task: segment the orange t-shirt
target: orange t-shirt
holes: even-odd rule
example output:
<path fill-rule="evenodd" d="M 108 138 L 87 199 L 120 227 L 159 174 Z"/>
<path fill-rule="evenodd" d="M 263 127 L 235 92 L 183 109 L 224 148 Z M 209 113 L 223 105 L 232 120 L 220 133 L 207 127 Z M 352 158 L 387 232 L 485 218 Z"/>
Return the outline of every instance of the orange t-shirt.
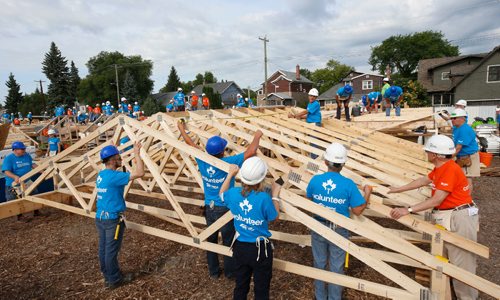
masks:
<path fill-rule="evenodd" d="M 195 95 L 191 97 L 191 105 L 194 106 L 198 106 L 198 101 L 199 97 L 196 95 Z"/>
<path fill-rule="evenodd" d="M 95 107 L 93 111 L 95 114 L 100 114 L 101 113 L 101 109 L 99 107 Z"/>
<path fill-rule="evenodd" d="M 209 105 L 209 101 L 208 97 L 203 97 L 202 100 L 202 105 L 206 107 L 210 106 Z"/>
<path fill-rule="evenodd" d="M 448 195 L 436 209 L 447 209 L 454 208 L 461 205 L 472 203 L 472 200 L 467 179 L 463 171 L 453 160 L 450 160 L 438 168 L 434 168 L 428 175 L 428 178 L 433 181 L 432 186 L 432 194 L 433 196 L 436 190 L 442 190 L 450 193 Z"/>

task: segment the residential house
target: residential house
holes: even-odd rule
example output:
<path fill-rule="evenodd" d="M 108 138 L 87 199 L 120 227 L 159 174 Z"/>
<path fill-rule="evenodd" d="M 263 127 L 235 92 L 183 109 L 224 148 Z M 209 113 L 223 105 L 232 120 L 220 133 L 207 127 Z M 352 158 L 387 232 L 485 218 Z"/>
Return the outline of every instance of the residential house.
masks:
<path fill-rule="evenodd" d="M 263 88 L 258 91 L 257 101 L 259 106 L 266 105 L 295 105 L 295 104 L 308 101 L 307 93 L 313 86 L 313 82 L 300 74 L 300 66 L 297 64 L 295 72 L 291 72 L 282 70 L 277 71 L 269 77 L 265 84 L 267 88 L 268 97 L 265 99 Z"/>
<path fill-rule="evenodd" d="M 492 106 L 500 104 L 500 46 L 498 46 L 488 53 L 484 53 L 432 59 L 420 60 L 418 68 L 418 79 L 430 96 L 434 106 L 444 106 L 453 105 L 457 100 L 464 99 L 468 101 L 468 106 L 482 106 L 487 105 Z"/>
<path fill-rule="evenodd" d="M 318 99 L 321 105 L 323 105 L 331 103 L 335 103 L 335 98 L 337 90 L 344 85 L 349 84 L 353 87 L 354 93 L 352 97 L 352 101 L 359 101 L 362 96 L 374 91 L 380 91 L 383 85 L 383 81 L 384 75 L 366 73 L 351 71 L 348 75 L 341 80 L 341 82 L 335 85 L 319 96 Z"/>

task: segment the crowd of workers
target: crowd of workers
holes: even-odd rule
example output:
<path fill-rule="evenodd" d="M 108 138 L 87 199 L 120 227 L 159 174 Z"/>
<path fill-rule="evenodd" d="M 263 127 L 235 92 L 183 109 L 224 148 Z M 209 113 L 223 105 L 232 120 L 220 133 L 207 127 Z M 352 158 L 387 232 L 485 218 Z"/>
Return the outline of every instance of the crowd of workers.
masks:
<path fill-rule="evenodd" d="M 270 192 L 264 190 L 264 181 L 268 174 L 268 166 L 264 160 L 256 156 L 263 133 L 258 129 L 254 134 L 253 139 L 243 152 L 226 157 L 227 140 L 217 135 L 208 139 L 203 149 L 187 133 L 187 125 L 183 122 L 178 122 L 178 129 L 184 141 L 190 146 L 205 151 L 215 159 L 219 159 L 231 165 L 228 173 L 201 159 L 196 159 L 203 182 L 205 219 L 208 227 L 230 210 L 235 219 L 212 234 L 206 241 L 217 244 L 220 230 L 223 245 L 232 247 L 233 257 L 225 256 L 222 269 L 216 253 L 207 252 L 208 275 L 215 280 L 223 275 L 235 280 L 234 299 L 246 299 L 253 275 L 255 299 L 268 299 L 271 285 L 273 258 L 273 248 L 268 224 L 279 218 L 280 206 L 280 184 L 274 183 Z M 448 230 L 473 241 L 477 241 L 478 209 L 471 196 L 472 186 L 471 178 L 479 175 L 478 148 L 474 132 L 466 122 L 465 105 L 458 106 L 449 117 L 453 125 L 453 139 L 443 135 L 435 135 L 429 138 L 424 148 L 429 162 L 435 166 L 429 174 L 400 187 L 389 187 L 389 193 L 398 193 L 431 185 L 433 194 L 423 202 L 407 207 L 393 208 L 390 214 L 395 220 L 412 213 L 432 209 L 434 220 Z M 141 144 L 135 143 L 133 147 L 134 158 L 134 168 L 132 172 L 121 172 L 122 160 L 120 151 L 112 144 L 101 149 L 100 157 L 105 168 L 99 172 L 96 181 L 97 196 L 96 225 L 99 237 L 99 260 L 106 287 L 113 289 L 133 279 L 131 275 L 122 274 L 117 259 L 122 243 L 125 226 L 124 215 L 125 209 L 124 188 L 132 180 L 143 177 L 145 172 L 140 153 Z M 372 187 L 361 186 L 362 194 L 354 182 L 340 173 L 348 159 L 348 150 L 341 144 L 333 143 L 324 151 L 323 160 L 328 172 L 313 176 L 307 186 L 306 195 L 312 202 L 330 209 L 346 217 L 352 214 L 361 215 L 369 203 Z M 326 269 L 340 274 L 344 272 L 345 251 L 318 233 L 311 231 L 313 264 L 315 268 Z M 15 199 L 15 188 L 20 182 L 20 178 L 35 167 L 22 142 L 14 142 L 12 146 L 13 153 L 6 157 L 2 169 L 7 178 L 6 195 L 8 199 Z M 305 119 L 307 123 L 323 126 L 317 90 L 313 88 L 309 92 L 309 102 L 306 110 L 298 114 L 290 113 L 289 118 Z M 445 244 L 450 262 L 472 273 L 476 272 L 476 255 L 449 244 Z M 370 104 L 380 102 L 381 94 L 395 109 L 398 116 L 402 90 L 396 86 L 388 86 L 379 94 L 366 96 Z M 315 299 L 342 299 L 342 287 L 315 280 Z M 477 299 L 478 291 L 454 279 L 453 286 L 458 299 Z M 340 118 L 341 107 L 348 102 L 353 92 L 351 86 L 347 85 L 337 91 L 337 117 Z M 316 220 L 345 238 L 349 236 L 348 230 L 319 216 L 315 216 Z M 53 157 L 60 149 L 59 142 L 51 132 L 47 154 Z M 182 111 L 187 108 L 181 88 L 174 99 L 174 110 Z M 117 111 L 132 116 L 141 109 L 126 105 L 125 98 Z M 94 114 L 113 112 L 113 106 L 103 102 L 102 110 L 91 109 Z M 198 98 L 192 95 L 189 102 L 197 108 Z M 235 178 L 238 174 L 242 186 L 236 186 Z M 206 106 L 202 100 L 202 107 L 209 109 L 209 101 Z M 386 107 L 386 113 L 390 114 L 391 106 Z M 347 108 L 345 117 L 350 120 Z"/>

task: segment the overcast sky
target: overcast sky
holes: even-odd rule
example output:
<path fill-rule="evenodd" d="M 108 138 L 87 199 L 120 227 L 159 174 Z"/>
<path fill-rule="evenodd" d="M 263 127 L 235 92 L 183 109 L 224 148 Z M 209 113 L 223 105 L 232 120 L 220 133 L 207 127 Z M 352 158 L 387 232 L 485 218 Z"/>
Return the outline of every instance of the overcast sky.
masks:
<path fill-rule="evenodd" d="M 88 0 L 72 1 L 40 0 L 35 1 L 0 0 L 0 100 L 4 102 L 7 91 L 5 82 L 12 71 L 24 94 L 33 92 L 37 85 L 34 80 L 47 80 L 41 71 L 41 63 L 53 40 L 68 60 L 74 60 L 82 78 L 87 74 L 86 62 L 101 51 L 118 51 L 128 55 L 138 55 L 153 61 L 154 93 L 165 84 L 171 65 L 175 66 L 182 81 L 193 80 L 196 74 L 210 69 L 218 79 L 233 80 L 241 87 L 257 88 L 264 78 L 263 55 L 263 43 L 258 37 L 268 36 L 269 75 L 280 69 L 294 71 L 296 65 L 313 70 L 321 67 L 331 58 L 353 66 L 359 71 L 371 71 L 368 62 L 370 48 L 391 35 L 427 30 L 440 30 L 454 45 L 459 45 L 461 54 L 488 52 L 500 43 L 500 0 L 384 0 L 330 1 L 322 0 L 228 1 L 207 1 L 114 0 L 100 1 Z"/>

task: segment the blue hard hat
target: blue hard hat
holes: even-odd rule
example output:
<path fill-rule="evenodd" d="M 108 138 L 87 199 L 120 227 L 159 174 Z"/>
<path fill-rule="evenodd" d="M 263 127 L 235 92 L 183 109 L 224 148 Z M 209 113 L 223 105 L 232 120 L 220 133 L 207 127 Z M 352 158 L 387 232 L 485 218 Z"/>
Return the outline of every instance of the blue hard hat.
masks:
<path fill-rule="evenodd" d="M 398 90 L 396 86 L 391 86 L 390 90 L 391 94 L 391 95 L 396 96 L 398 94 Z"/>
<path fill-rule="evenodd" d="M 348 83 L 346 86 L 345 84 L 344 91 L 347 93 L 352 93 L 352 88 Z"/>
<path fill-rule="evenodd" d="M 209 154 L 214 155 L 220 154 L 221 153 L 225 150 L 227 143 L 227 141 L 219 136 L 214 136 L 210 138 L 209 138 L 206 144 L 206 150 Z"/>
<path fill-rule="evenodd" d="M 119 154 L 119 151 L 116 146 L 112 145 L 107 145 L 109 146 L 106 146 L 101 150 L 100 155 L 101 160 L 103 160 L 105 159 L 113 156 Z"/>
<path fill-rule="evenodd" d="M 23 142 L 18 141 L 14 141 L 16 142 L 13 142 L 12 146 L 12 150 L 21 149 L 26 149 L 26 147 Z"/>

